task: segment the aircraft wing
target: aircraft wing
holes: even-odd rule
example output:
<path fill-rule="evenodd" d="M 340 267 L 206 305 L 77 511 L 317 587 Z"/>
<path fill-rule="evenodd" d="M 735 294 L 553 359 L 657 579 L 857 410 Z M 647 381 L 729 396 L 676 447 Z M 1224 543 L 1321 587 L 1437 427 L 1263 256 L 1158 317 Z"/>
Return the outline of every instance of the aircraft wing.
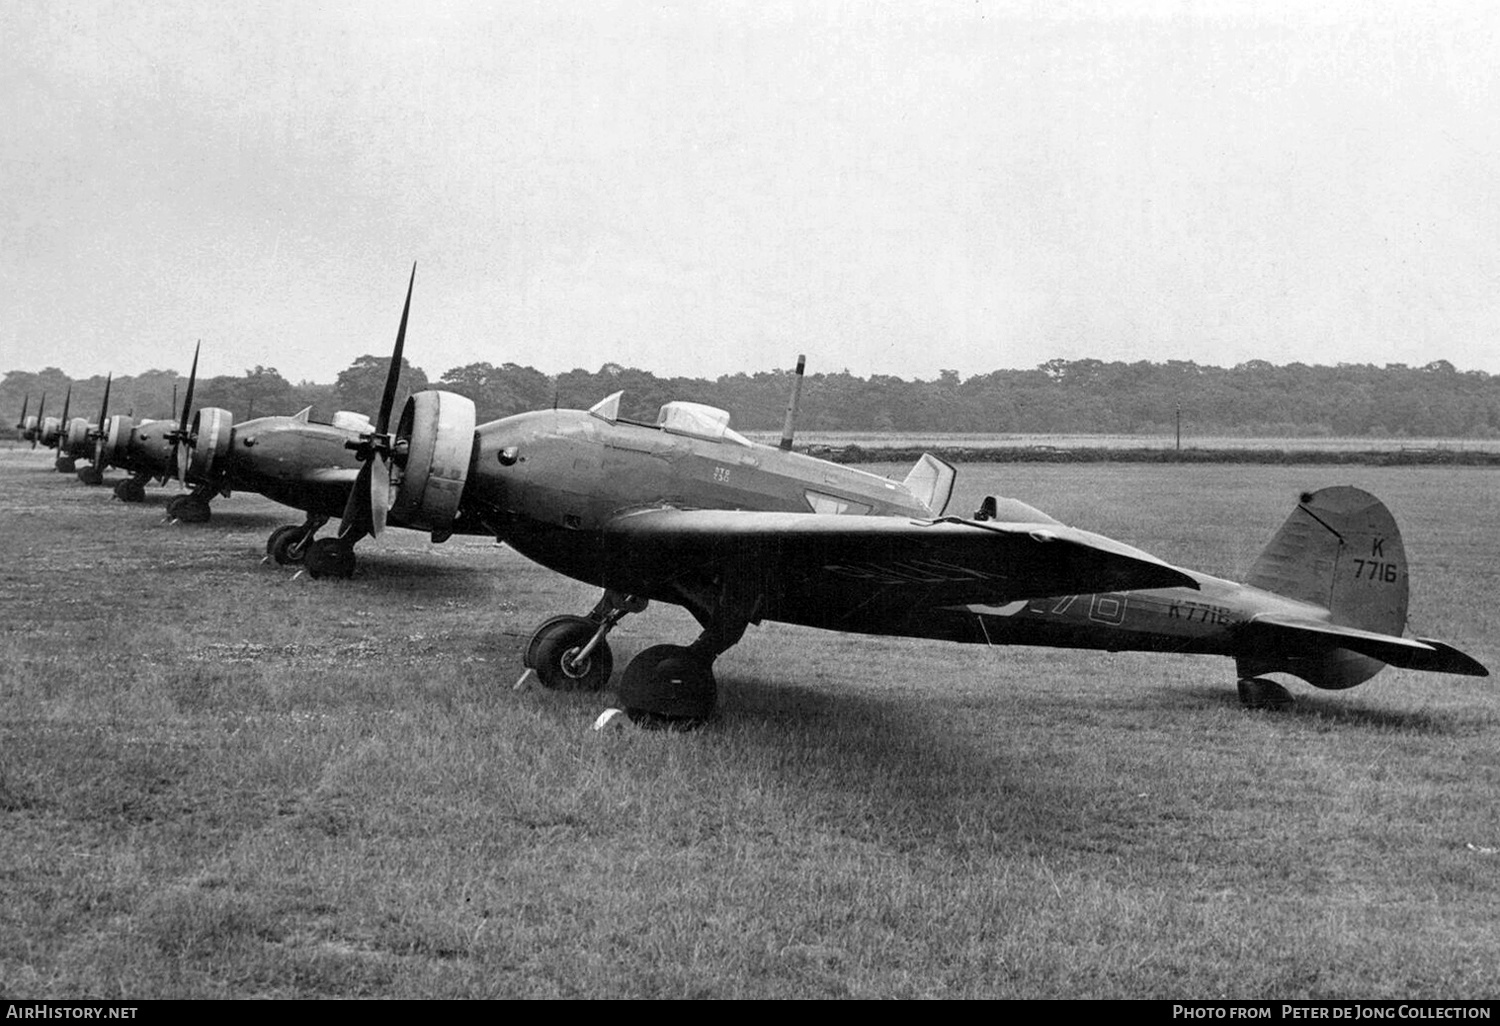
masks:
<path fill-rule="evenodd" d="M 1272 614 L 1259 614 L 1245 624 L 1243 629 L 1253 637 L 1260 634 L 1267 642 L 1283 649 L 1321 651 L 1334 647 L 1346 649 L 1401 668 L 1475 676 L 1488 676 L 1488 670 L 1476 660 L 1446 643 L 1431 639 L 1408 639 L 1315 620 Z"/>
<path fill-rule="evenodd" d="M 607 576 L 615 588 L 642 593 L 675 583 L 686 596 L 727 585 L 758 602 L 758 615 L 826 626 L 860 625 L 866 629 L 934 607 L 973 602 L 1001 603 L 1035 597 L 1182 586 L 1198 588 L 1191 576 L 1131 546 L 1055 523 L 1002 523 L 946 519 L 931 521 L 897 517 L 659 508 L 620 515 L 606 525 L 604 535 Z"/>

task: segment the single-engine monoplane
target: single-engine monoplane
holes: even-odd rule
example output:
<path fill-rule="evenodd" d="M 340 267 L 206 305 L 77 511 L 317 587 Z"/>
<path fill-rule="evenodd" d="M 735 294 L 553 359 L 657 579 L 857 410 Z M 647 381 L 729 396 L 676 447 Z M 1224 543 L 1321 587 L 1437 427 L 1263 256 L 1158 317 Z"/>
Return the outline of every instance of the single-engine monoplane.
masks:
<path fill-rule="evenodd" d="M 352 491 L 336 545 L 378 532 L 388 518 L 443 538 L 456 530 L 485 531 L 550 569 L 604 589 L 589 614 L 555 616 L 539 625 L 524 660 L 548 687 L 602 688 L 612 675 L 609 630 L 652 600 L 684 606 L 703 628 L 692 644 L 650 646 L 629 662 L 618 685 L 623 706 L 636 720 L 700 722 L 711 714 L 717 697 L 712 663 L 755 623 L 769 620 L 856 633 L 934 638 L 973 643 L 1222 654 L 1235 658 L 1242 700 L 1251 705 L 1277 705 L 1287 692 L 1261 674 L 1284 671 L 1325 689 L 1352 687 L 1386 666 L 1484 676 L 1486 668 L 1443 641 L 1406 637 L 1407 563 L 1395 521 L 1378 499 L 1354 488 L 1337 487 L 1305 495 L 1242 585 L 1182 569 L 1124 544 L 1064 525 L 1020 501 L 990 497 L 970 517 L 947 514 L 956 471 L 928 454 L 899 482 L 748 440 L 730 428 L 728 412 L 692 402 L 668 402 L 652 424 L 622 418 L 618 392 L 587 410 L 554 409 L 518 414 L 475 427 L 473 402 L 452 392 L 424 391 L 409 398 L 393 433 L 381 424 L 362 441 L 360 481 Z"/>
<path fill-rule="evenodd" d="M 307 514 L 303 522 L 276 529 L 267 540 L 267 556 L 282 564 L 304 564 L 312 576 L 348 577 L 354 570 L 354 544 L 362 534 L 341 533 L 344 537 L 317 539 L 315 534 L 331 519 L 343 515 L 349 507 L 350 495 L 362 473 L 368 480 L 369 468 L 360 458 L 364 438 L 386 432 L 397 392 L 415 275 L 414 264 L 376 423 L 361 413 L 337 411 L 328 424 L 312 422 L 309 408 L 290 416 L 266 416 L 235 424 L 229 410 L 206 408 L 190 414 L 196 370 L 196 356 L 180 423 L 162 436 L 172 449 L 171 465 L 180 482 L 192 491 L 172 498 L 167 507 L 168 516 L 183 522 L 204 522 L 210 518 L 209 502 L 215 495 L 243 491 L 258 493 Z"/>

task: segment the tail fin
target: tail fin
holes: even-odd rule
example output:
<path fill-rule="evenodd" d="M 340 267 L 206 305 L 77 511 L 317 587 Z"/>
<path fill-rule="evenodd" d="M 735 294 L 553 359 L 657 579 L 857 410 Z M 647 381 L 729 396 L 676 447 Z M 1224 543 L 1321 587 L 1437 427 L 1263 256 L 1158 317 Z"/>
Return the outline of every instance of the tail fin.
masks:
<path fill-rule="evenodd" d="M 953 466 L 929 453 L 924 453 L 903 481 L 905 488 L 935 516 L 943 515 L 951 498 L 956 478 L 956 471 Z"/>
<path fill-rule="evenodd" d="M 1385 506 L 1371 494 L 1353 487 L 1339 486 L 1303 494 L 1296 508 L 1257 559 L 1246 581 L 1252 586 L 1329 610 L 1332 624 L 1399 638 L 1405 632 L 1409 591 L 1407 560 L 1397 523 Z M 1318 646 L 1318 651 L 1267 653 L 1240 657 L 1240 676 L 1278 670 L 1295 674 L 1318 687 L 1339 689 L 1369 680 L 1385 663 L 1347 649 Z"/>

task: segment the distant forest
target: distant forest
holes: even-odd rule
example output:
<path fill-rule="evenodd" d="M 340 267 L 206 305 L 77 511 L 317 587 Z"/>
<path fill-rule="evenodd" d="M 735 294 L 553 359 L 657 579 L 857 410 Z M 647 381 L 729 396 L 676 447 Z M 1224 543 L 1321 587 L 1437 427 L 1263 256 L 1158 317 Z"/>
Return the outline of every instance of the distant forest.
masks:
<path fill-rule="evenodd" d="M 1171 434 L 1179 408 L 1185 436 L 1303 437 L 1352 436 L 1492 439 L 1500 436 L 1500 377 L 1479 371 L 1460 372 L 1444 359 L 1419 367 L 1396 365 L 1279 366 L 1256 360 L 1227 369 L 1182 361 L 1132 363 L 1058 359 L 1029 370 L 998 370 L 964 379 L 951 370 L 928 382 L 886 376 L 858 377 L 848 372 L 808 374 L 803 387 L 798 429 L 809 431 Z M 401 394 L 437 386 L 474 399 L 480 421 L 553 405 L 585 409 L 613 391 L 624 390 L 623 416 L 652 422 L 659 404 L 672 399 L 694 400 L 727 409 L 739 430 L 778 431 L 794 377 L 790 369 L 712 378 L 660 378 L 647 371 L 608 364 L 593 372 L 577 369 L 550 377 L 529 366 L 476 363 L 451 369 L 436 380 L 404 363 Z M 239 376 L 219 376 L 198 380 L 193 407 L 220 406 L 239 420 L 314 407 L 314 419 L 327 420 L 336 409 L 373 413 L 380 399 L 388 357 L 362 356 L 329 384 L 287 382 L 276 369 L 258 366 Z M 61 414 L 65 391 L 72 385 L 71 416 L 97 417 L 105 383 L 103 376 L 73 381 L 55 367 L 37 373 L 10 371 L 0 383 L 0 403 L 9 414 L 19 414 L 26 396 L 33 414 L 44 391 L 48 413 Z M 186 389 L 186 377 L 171 370 L 114 378 L 109 411 L 143 417 L 168 417 Z"/>

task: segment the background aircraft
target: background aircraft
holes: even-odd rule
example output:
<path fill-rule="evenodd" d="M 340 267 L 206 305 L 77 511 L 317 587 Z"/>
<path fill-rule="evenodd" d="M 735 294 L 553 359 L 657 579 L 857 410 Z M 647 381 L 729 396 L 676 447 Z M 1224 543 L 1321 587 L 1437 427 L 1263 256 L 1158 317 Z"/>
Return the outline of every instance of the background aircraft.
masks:
<path fill-rule="evenodd" d="M 1243 585 L 1176 568 L 1121 543 L 1068 527 L 1018 501 L 989 498 L 971 518 L 944 516 L 956 473 L 928 455 L 899 483 L 774 447 L 753 444 L 730 429 L 727 412 L 693 403 L 667 403 L 653 425 L 620 418 L 618 392 L 590 409 L 533 411 L 474 427 L 473 403 L 453 393 L 428 391 L 408 399 L 394 434 L 377 427 L 361 448 L 362 480 L 352 493 L 339 538 L 377 532 L 388 516 L 443 537 L 460 525 L 487 530 L 538 563 L 606 590 L 588 616 L 554 616 L 536 629 L 524 659 L 547 686 L 603 687 L 613 667 L 605 636 L 625 616 L 655 599 L 687 607 L 704 630 L 689 646 L 655 645 L 635 656 L 618 685 L 625 710 L 640 721 L 701 722 L 715 707 L 714 659 L 741 639 L 748 625 L 768 619 L 834 630 L 988 643 L 1226 654 L 1234 658 L 1247 705 L 1277 704 L 1288 696 L 1262 673 L 1286 672 L 1323 688 L 1352 687 L 1386 665 L 1485 676 L 1484 666 L 1440 641 L 1405 638 L 1407 567 L 1397 525 L 1379 500 L 1353 487 L 1306 494 Z"/>
<path fill-rule="evenodd" d="M 415 273 L 414 264 L 376 424 L 362 414 L 339 410 L 331 424 L 312 423 L 307 408 L 294 416 L 261 417 L 236 425 L 228 411 L 208 408 L 189 416 L 194 377 L 190 379 L 180 425 L 169 435 L 175 452 L 173 463 L 178 478 L 193 491 L 170 500 L 167 514 L 186 522 L 208 521 L 210 498 L 237 490 L 255 492 L 308 514 L 303 523 L 279 528 L 267 540 L 267 553 L 279 563 L 304 563 L 312 576 L 349 576 L 354 570 L 354 544 L 369 528 L 356 532 L 346 526 L 337 538 L 315 539 L 316 532 L 331 519 L 346 514 L 352 489 L 363 474 L 366 490 L 372 465 L 360 459 L 367 437 L 386 432 L 397 391 Z"/>

